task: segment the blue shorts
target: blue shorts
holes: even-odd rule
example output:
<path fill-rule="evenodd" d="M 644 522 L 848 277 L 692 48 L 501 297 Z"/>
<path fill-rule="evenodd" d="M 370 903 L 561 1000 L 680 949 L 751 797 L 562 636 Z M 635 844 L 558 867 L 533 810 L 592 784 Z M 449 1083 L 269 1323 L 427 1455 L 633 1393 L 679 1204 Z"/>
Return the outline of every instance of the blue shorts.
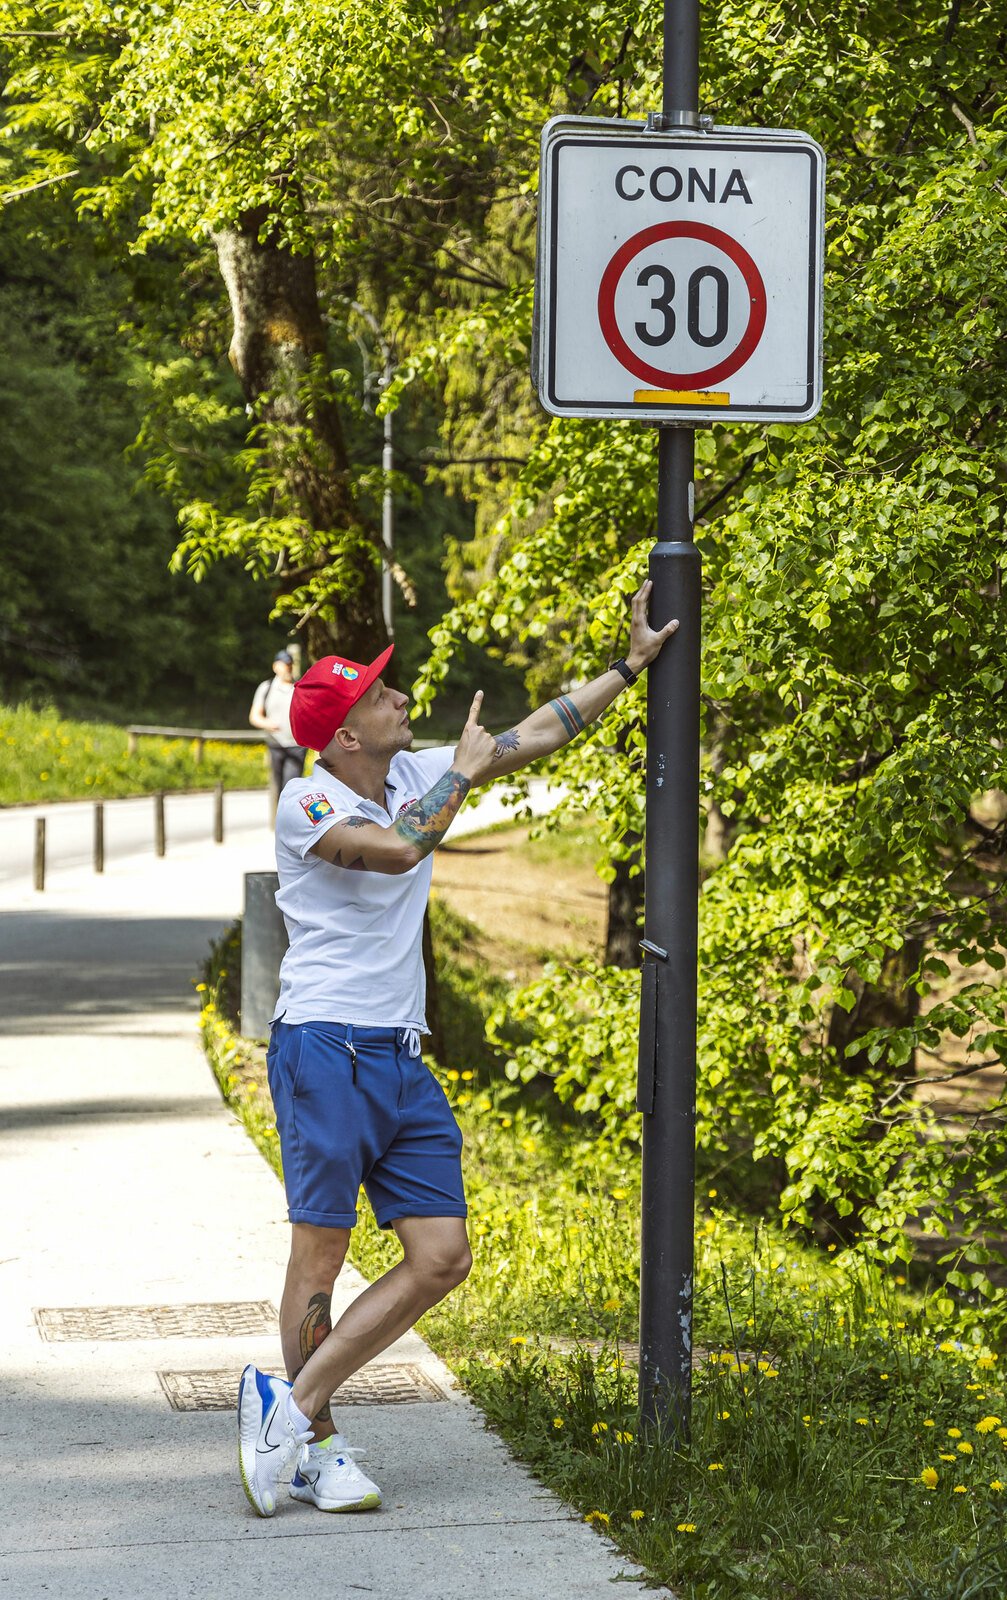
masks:
<path fill-rule="evenodd" d="M 461 1173 L 462 1136 L 441 1085 L 410 1046 L 418 1037 L 414 1030 L 350 1026 L 331 1022 L 285 1023 L 280 1019 L 272 1025 L 267 1066 L 279 1137 L 290 1222 L 327 1227 L 353 1227 L 357 1220 L 357 1198 L 362 1183 L 381 1228 L 408 1216 L 467 1216 Z"/>

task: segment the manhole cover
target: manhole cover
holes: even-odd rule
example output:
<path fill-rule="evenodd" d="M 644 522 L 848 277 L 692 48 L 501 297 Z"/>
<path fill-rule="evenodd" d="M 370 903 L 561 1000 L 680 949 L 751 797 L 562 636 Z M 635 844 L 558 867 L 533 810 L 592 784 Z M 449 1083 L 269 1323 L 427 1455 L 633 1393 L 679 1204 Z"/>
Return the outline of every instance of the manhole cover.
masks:
<path fill-rule="evenodd" d="M 448 1397 L 418 1366 L 395 1363 L 368 1366 L 346 1381 L 332 1399 L 336 1409 L 346 1406 L 402 1404 L 442 1401 Z M 160 1371 L 157 1375 L 171 1407 L 178 1411 L 227 1411 L 236 1409 L 240 1373 L 233 1368 L 184 1371 Z"/>
<path fill-rule="evenodd" d="M 106 1341 L 184 1337 L 210 1338 L 276 1333 L 278 1313 L 270 1301 L 185 1304 L 165 1306 L 108 1306 L 36 1309 L 34 1316 L 41 1337 L 47 1341 Z"/>

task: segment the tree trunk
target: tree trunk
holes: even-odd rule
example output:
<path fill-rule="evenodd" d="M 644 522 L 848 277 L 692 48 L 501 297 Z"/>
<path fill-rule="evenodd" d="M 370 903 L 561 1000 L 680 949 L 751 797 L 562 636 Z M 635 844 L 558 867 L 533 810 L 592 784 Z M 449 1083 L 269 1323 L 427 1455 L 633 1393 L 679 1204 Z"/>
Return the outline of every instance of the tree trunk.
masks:
<path fill-rule="evenodd" d="M 609 887 L 605 961 L 609 965 L 625 969 L 637 968 L 641 963 L 642 955 L 639 945 L 644 904 L 645 875 L 642 870 L 631 876 L 631 868 L 641 865 L 642 839 L 639 834 L 627 833 L 625 840 L 633 846 L 630 856 L 615 863 L 615 877 Z"/>
<path fill-rule="evenodd" d="M 377 542 L 361 522 L 352 502 L 346 446 L 338 407 L 321 385 L 309 396 L 307 391 L 312 365 L 327 357 L 326 329 L 319 304 L 314 257 L 308 253 L 293 253 L 274 237 L 259 238 L 268 216 L 264 207 L 242 214 L 236 226 L 213 235 L 220 269 L 229 297 L 234 324 L 229 356 L 273 464 L 283 513 L 301 517 L 308 529 L 322 536 L 330 532 L 336 545 L 340 531 L 354 530 L 360 544 L 339 550 L 339 575 L 325 604 L 334 621 L 316 614 L 308 619 L 307 644 L 310 658 L 333 651 L 351 659 L 369 661 L 387 642 L 381 608 L 381 568 L 368 555 L 368 545 Z M 323 549 L 312 560 L 322 571 L 332 556 Z M 288 587 L 304 580 L 304 572 L 286 575 Z M 277 575 L 283 593 L 284 572 Z"/>

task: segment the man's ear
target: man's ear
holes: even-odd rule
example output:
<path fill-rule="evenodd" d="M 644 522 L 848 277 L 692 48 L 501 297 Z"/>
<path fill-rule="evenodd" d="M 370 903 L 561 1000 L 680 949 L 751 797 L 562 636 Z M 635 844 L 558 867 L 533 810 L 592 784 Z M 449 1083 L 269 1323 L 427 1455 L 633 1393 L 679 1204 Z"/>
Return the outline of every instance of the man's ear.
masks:
<path fill-rule="evenodd" d="M 337 730 L 333 737 L 333 743 L 338 745 L 341 750 L 352 751 L 360 748 L 360 742 L 353 730 L 344 724 Z"/>

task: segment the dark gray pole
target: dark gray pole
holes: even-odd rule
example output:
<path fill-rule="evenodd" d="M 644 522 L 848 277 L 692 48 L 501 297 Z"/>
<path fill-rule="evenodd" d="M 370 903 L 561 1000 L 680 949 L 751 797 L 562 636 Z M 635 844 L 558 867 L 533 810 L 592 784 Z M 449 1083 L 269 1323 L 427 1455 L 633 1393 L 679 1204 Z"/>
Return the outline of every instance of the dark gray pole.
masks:
<path fill-rule="evenodd" d="M 163 857 L 166 852 L 165 805 L 165 792 L 157 792 L 154 797 L 155 843 L 155 849 L 157 857 Z"/>
<path fill-rule="evenodd" d="M 220 844 L 224 843 L 224 790 L 223 783 L 217 783 L 214 794 L 214 838 L 216 843 Z"/>
<path fill-rule="evenodd" d="M 46 821 L 44 817 L 35 818 L 34 865 L 34 873 L 33 878 L 35 891 L 44 891 L 45 882 L 46 848 Z"/>
<path fill-rule="evenodd" d="M 99 874 L 104 872 L 104 813 L 103 802 L 97 802 L 94 809 L 93 850 L 93 861 L 94 871 Z"/>
<path fill-rule="evenodd" d="M 643 1113 L 640 1345 L 640 1398 L 643 1420 L 684 1441 L 690 1426 L 694 1236 L 694 1146 L 697 1001 L 700 635 L 701 631 L 701 559 L 693 541 L 694 432 L 690 426 L 663 426 L 658 431 L 658 537 L 650 558 L 652 626 L 679 618 L 680 629 L 648 671 L 645 959 L 641 1012 L 639 1105 Z M 665 0 L 664 87 L 664 126 L 698 125 L 699 0 Z"/>

